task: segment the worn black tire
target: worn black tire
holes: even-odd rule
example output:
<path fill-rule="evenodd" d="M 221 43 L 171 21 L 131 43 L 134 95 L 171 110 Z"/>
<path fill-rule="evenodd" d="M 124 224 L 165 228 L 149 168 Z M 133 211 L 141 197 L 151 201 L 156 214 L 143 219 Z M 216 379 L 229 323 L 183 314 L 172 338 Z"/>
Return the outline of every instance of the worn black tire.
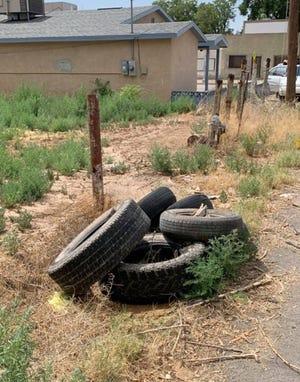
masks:
<path fill-rule="evenodd" d="M 168 187 L 160 187 L 152 191 L 146 195 L 140 200 L 137 203 L 142 209 L 149 217 L 151 221 L 151 230 L 154 230 L 158 228 L 160 214 L 165 210 L 172 204 L 176 202 L 176 197 L 172 191 Z"/>
<path fill-rule="evenodd" d="M 144 304 L 165 302 L 181 296 L 185 289 L 184 284 L 186 280 L 186 269 L 193 261 L 203 254 L 204 250 L 204 245 L 200 243 L 193 244 L 185 247 L 178 243 L 168 242 L 160 233 L 159 236 L 145 238 L 129 255 L 126 259 L 121 262 L 119 266 L 112 271 L 100 284 L 101 290 L 107 292 L 112 300 L 132 304 Z M 147 262 L 141 263 L 141 257 L 151 250 L 156 251 L 161 251 L 162 258 L 166 254 L 169 259 L 156 262 Z M 173 258 L 174 252 L 179 255 Z"/>
<path fill-rule="evenodd" d="M 203 204 L 209 208 L 209 209 L 213 209 L 214 208 L 212 203 L 208 196 L 204 194 L 193 194 L 195 195 L 190 195 L 186 197 L 179 200 L 168 207 L 167 210 L 172 209 L 193 208 L 198 208 Z"/>
<path fill-rule="evenodd" d="M 47 271 L 49 275 L 66 293 L 74 295 L 82 295 L 95 282 L 103 277 L 121 262 L 141 240 L 150 227 L 150 221 L 148 217 L 138 205 L 133 200 L 128 199 L 103 214 L 80 233 L 57 257 L 52 263 Z"/>
<path fill-rule="evenodd" d="M 170 209 L 162 213 L 160 219 L 160 229 L 163 234 L 175 241 L 179 240 L 194 241 L 207 242 L 209 239 L 230 234 L 235 228 L 241 236 L 244 232 L 244 224 L 241 216 L 237 213 L 230 211 L 226 211 L 214 209 L 208 209 L 205 217 L 192 215 L 198 210 L 194 209 Z"/>

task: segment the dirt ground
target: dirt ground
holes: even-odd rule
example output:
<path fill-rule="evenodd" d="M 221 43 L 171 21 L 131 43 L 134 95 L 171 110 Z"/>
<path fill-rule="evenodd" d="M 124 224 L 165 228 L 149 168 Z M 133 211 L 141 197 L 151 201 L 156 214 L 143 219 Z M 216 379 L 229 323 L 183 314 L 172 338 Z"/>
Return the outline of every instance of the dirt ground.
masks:
<path fill-rule="evenodd" d="M 33 338 L 37 345 L 36 354 L 41 365 L 50 355 L 54 372 L 53 381 L 60 381 L 62 377 L 69 378 L 71 371 L 80 366 L 86 371 L 88 381 L 114 381 L 118 379 L 103 379 L 103 374 L 94 370 L 92 346 L 94 339 L 100 339 L 109 348 L 108 335 L 130 333 L 141 333 L 145 342 L 142 352 L 136 360 L 124 366 L 119 381 L 160 381 L 164 380 L 181 381 L 268 381 L 272 379 L 256 379 L 237 377 L 239 368 L 248 366 L 248 373 L 258 365 L 264 365 L 265 355 L 278 359 L 270 349 L 270 343 L 277 343 L 272 331 L 264 331 L 270 321 L 276 323 L 292 287 L 299 282 L 298 269 L 293 266 L 293 256 L 299 256 L 299 237 L 290 221 L 280 213 L 288 208 L 298 208 L 293 205 L 300 194 L 300 173 L 295 173 L 298 180 L 296 184 L 272 191 L 271 196 L 267 200 L 267 212 L 261 216 L 261 225 L 258 232 L 259 246 L 257 257 L 224 292 L 250 286 L 249 290 L 224 297 L 214 302 L 199 305 L 183 302 L 154 306 L 126 306 L 111 302 L 99 292 L 97 286 L 92 287 L 94 294 L 86 301 L 75 302 L 57 311 L 48 302 L 59 288 L 47 275 L 47 270 L 51 262 L 71 239 L 99 214 L 94 208 L 91 193 L 91 180 L 83 170 L 72 177 L 59 176 L 51 190 L 41 201 L 25 207 L 33 215 L 33 227 L 21 234 L 21 247 L 15 257 L 9 256 L 0 246 L 0 304 L 8 304 L 20 296 L 23 307 L 32 307 L 34 324 Z M 104 175 L 105 207 L 128 198 L 139 199 L 158 186 L 167 185 L 175 194 L 177 199 L 196 192 L 203 192 L 212 197 L 215 208 L 230 209 L 239 198 L 234 187 L 238 180 L 236 176 L 228 173 L 222 161 L 222 146 L 218 152 L 219 160 L 218 169 L 208 175 L 199 174 L 168 176 L 154 173 L 149 164 L 148 154 L 151 146 L 156 142 L 173 150 L 185 146 L 192 126 L 199 118 L 194 113 L 161 119 L 157 124 L 102 131 L 102 136 L 109 139 L 110 145 L 104 149 L 104 157 L 112 156 L 115 161 L 123 161 L 131 167 L 124 175 L 118 175 L 105 171 Z M 273 255 L 275 249 L 285 252 L 287 248 L 293 252 L 290 259 L 291 266 L 283 273 L 276 268 L 278 261 Z M 25 138 L 31 142 L 47 141 L 48 137 L 32 133 Z M 222 204 L 217 197 L 223 189 L 228 194 L 228 202 Z M 15 210 L 7 210 L 6 217 L 15 214 Z M 118 319 L 118 331 L 113 333 L 114 324 Z M 8 229 L 13 228 L 13 223 L 9 223 Z M 236 367 L 227 366 L 234 363 Z M 279 379 L 287 381 L 295 379 Z"/>

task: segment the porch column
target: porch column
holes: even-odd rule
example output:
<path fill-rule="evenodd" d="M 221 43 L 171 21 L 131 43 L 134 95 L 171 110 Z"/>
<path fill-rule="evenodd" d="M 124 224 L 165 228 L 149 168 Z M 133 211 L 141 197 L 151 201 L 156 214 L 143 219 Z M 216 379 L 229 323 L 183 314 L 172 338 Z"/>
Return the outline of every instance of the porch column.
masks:
<path fill-rule="evenodd" d="M 220 49 L 217 49 L 216 52 L 216 63 L 215 76 L 216 82 L 219 78 L 219 69 L 220 53 Z"/>
<path fill-rule="evenodd" d="M 210 54 L 210 50 L 208 47 L 206 50 L 206 56 L 205 73 L 205 91 L 208 91 L 208 87 L 209 73 L 209 62 Z"/>

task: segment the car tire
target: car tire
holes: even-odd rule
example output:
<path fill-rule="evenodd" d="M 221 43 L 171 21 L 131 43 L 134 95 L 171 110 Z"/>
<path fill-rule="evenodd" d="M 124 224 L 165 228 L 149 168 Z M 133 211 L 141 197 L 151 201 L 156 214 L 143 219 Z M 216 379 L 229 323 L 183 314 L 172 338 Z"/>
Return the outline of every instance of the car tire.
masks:
<path fill-rule="evenodd" d="M 193 244 L 188 246 L 183 246 L 178 243 L 171 242 L 167 240 L 160 234 L 159 235 L 151 238 L 145 238 L 115 269 L 100 282 L 100 287 L 103 293 L 108 294 L 111 300 L 131 304 L 147 304 L 165 302 L 175 298 L 179 298 L 185 290 L 184 284 L 186 280 L 186 270 L 189 265 L 200 256 L 204 253 L 204 245 L 200 243 Z M 144 257 L 150 251 L 158 251 L 162 261 L 151 262 L 151 259 L 147 262 Z M 174 253 L 179 255 L 174 258 Z"/>
<path fill-rule="evenodd" d="M 146 195 L 140 200 L 137 203 L 142 209 L 149 217 L 151 221 L 150 227 L 151 231 L 156 230 L 159 225 L 159 218 L 161 213 L 165 210 L 172 204 L 176 202 L 176 197 L 172 191 L 167 187 L 159 187 Z"/>
<path fill-rule="evenodd" d="M 241 216 L 235 212 L 212 209 L 207 209 L 207 213 L 206 216 L 195 216 L 193 215 L 198 209 L 171 209 L 163 212 L 160 218 L 160 229 L 163 234 L 170 239 L 177 241 L 177 240 L 184 241 L 195 241 L 206 242 L 210 239 L 223 235 L 229 235 L 235 228 L 241 236 L 244 232 L 244 224 Z"/>
<path fill-rule="evenodd" d="M 150 227 L 150 221 L 148 217 L 138 205 L 133 200 L 128 199 L 107 211 L 82 231 L 56 258 L 49 267 L 48 272 L 49 276 L 68 294 L 75 295 L 82 295 L 95 282 L 103 277 L 110 271 L 119 264 L 141 240 Z"/>
<path fill-rule="evenodd" d="M 168 207 L 167 210 L 172 209 L 193 208 L 200 208 L 201 204 L 203 204 L 208 207 L 206 208 L 212 209 L 214 208 L 212 203 L 210 199 L 204 194 L 193 194 L 195 195 L 190 195 L 186 197 L 179 200 Z"/>

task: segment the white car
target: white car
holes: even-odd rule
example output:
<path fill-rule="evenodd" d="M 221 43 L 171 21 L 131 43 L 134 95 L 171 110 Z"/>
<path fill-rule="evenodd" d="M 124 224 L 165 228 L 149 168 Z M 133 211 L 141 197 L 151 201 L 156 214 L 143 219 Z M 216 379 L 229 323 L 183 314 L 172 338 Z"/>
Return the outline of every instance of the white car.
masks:
<path fill-rule="evenodd" d="M 284 99 L 286 95 L 287 81 L 287 75 L 280 77 L 278 92 L 278 94 L 280 99 Z M 297 65 L 296 78 L 296 82 L 295 87 L 296 85 L 296 96 L 300 101 L 300 65 Z"/>
<path fill-rule="evenodd" d="M 268 76 L 268 82 L 270 89 L 270 90 L 272 93 L 276 93 L 276 95 L 278 95 L 279 89 L 279 84 L 282 77 L 286 76 L 287 70 L 287 65 L 282 64 L 278 64 L 278 65 L 270 69 Z"/>

